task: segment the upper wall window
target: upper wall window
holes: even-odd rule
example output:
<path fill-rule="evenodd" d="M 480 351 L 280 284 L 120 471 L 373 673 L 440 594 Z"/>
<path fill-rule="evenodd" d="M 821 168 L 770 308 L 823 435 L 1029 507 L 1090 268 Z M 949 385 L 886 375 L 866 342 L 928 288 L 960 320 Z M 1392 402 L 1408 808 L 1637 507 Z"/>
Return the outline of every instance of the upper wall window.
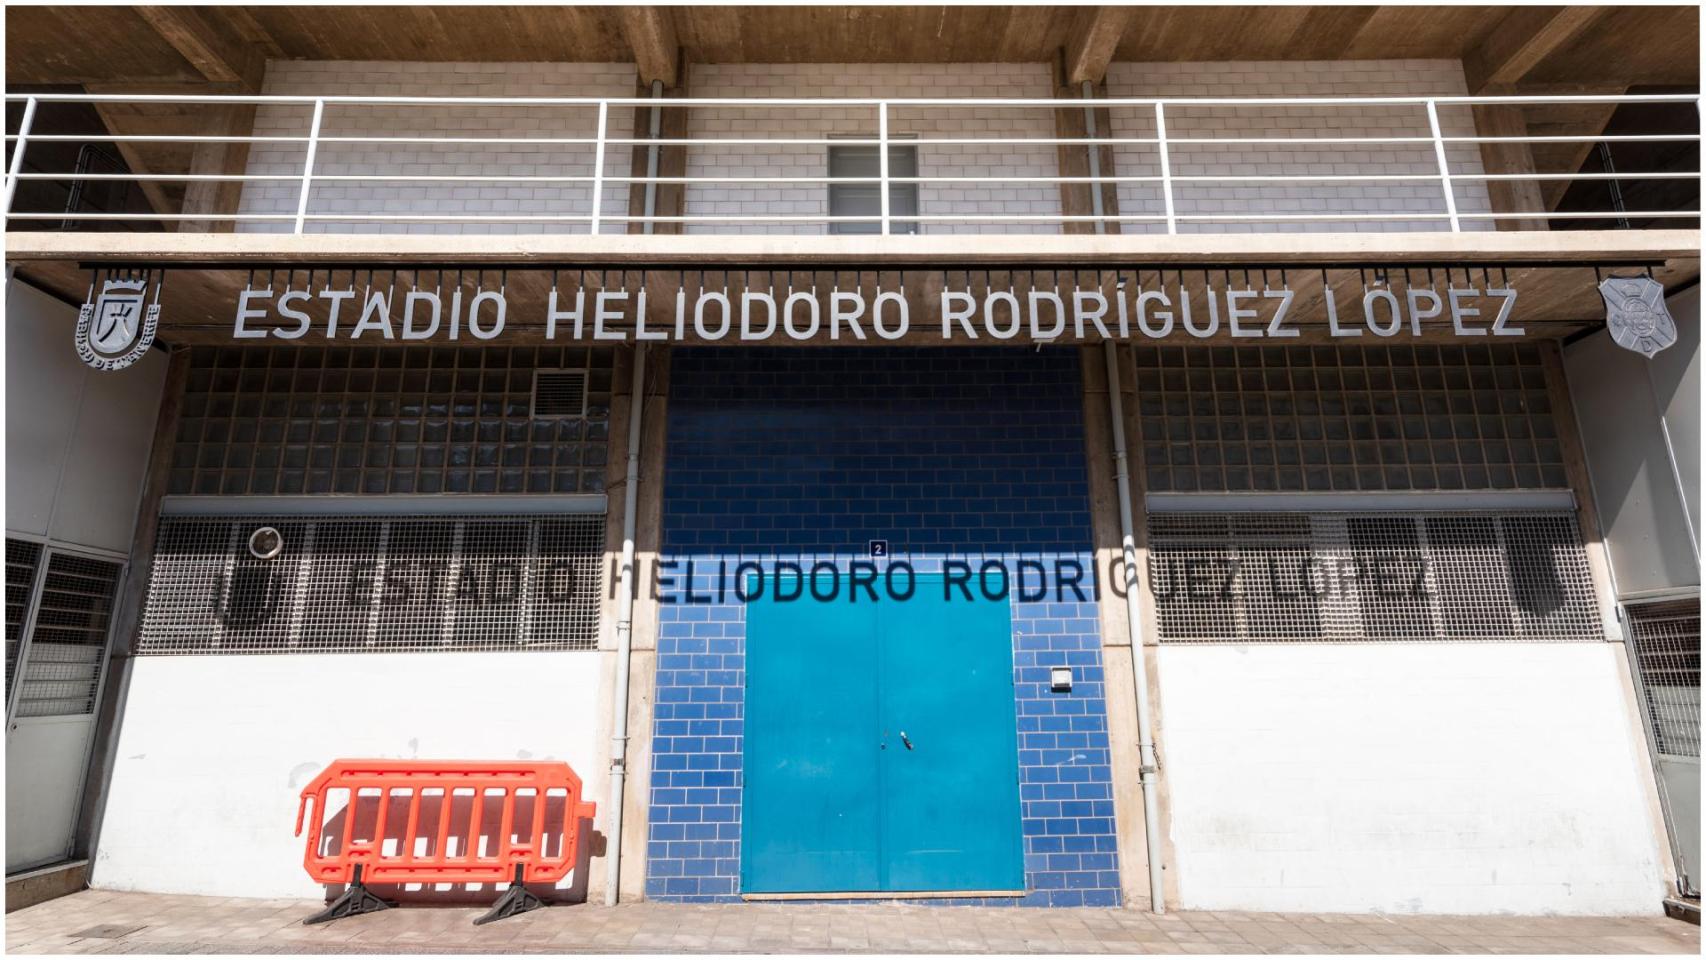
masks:
<path fill-rule="evenodd" d="M 831 183 L 829 187 L 829 212 L 832 217 L 849 216 L 871 216 L 869 221 L 832 221 L 829 225 L 831 234 L 877 234 L 881 232 L 881 187 L 879 183 Z M 875 178 L 880 176 L 879 148 L 874 145 L 830 146 L 828 175 L 833 178 Z M 919 209 L 917 183 L 890 183 L 890 217 L 917 216 Z M 916 177 L 918 168 L 917 146 L 889 146 L 889 177 Z M 919 232 L 918 221 L 891 221 L 891 234 L 915 234 Z"/>
<path fill-rule="evenodd" d="M 194 352 L 172 463 L 170 493 L 199 495 L 604 493 L 613 353 L 608 347 L 431 348 L 410 350 L 341 347 L 199 348 Z"/>

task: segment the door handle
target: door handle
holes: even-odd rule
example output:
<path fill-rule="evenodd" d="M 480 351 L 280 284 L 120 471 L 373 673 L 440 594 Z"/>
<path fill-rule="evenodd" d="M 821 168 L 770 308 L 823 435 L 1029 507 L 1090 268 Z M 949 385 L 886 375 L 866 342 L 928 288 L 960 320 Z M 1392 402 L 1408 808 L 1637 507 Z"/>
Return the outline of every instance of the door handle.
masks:
<path fill-rule="evenodd" d="M 905 732 L 900 730 L 899 735 L 902 742 L 905 747 L 909 751 L 913 749 L 913 745 Z"/>

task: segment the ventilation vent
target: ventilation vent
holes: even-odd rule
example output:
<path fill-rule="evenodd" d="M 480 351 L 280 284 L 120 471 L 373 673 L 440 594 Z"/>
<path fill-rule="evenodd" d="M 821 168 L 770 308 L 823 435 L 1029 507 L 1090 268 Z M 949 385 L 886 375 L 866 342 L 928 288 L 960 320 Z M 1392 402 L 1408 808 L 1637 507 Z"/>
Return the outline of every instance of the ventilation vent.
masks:
<path fill-rule="evenodd" d="M 124 566 L 119 563 L 52 551 L 49 558 L 28 643 L 22 655 L 16 717 L 85 716 L 93 712 L 114 608 Z"/>
<path fill-rule="evenodd" d="M 1626 606 L 1638 669 L 1649 712 L 1649 719 L 1660 753 L 1668 756 L 1695 757 L 1700 756 L 1701 677 L 1700 602 L 1698 597 L 1679 600 L 1632 603 Z"/>
<path fill-rule="evenodd" d="M 557 370 L 539 370 L 535 372 L 532 416 L 536 418 L 565 417 L 584 417 L 586 409 L 588 375 L 586 369 L 561 369 Z"/>
<path fill-rule="evenodd" d="M 5 545 L 6 558 L 5 689 L 8 703 L 16 674 L 15 670 L 23 636 L 23 629 L 34 588 L 41 551 L 40 545 L 32 542 L 7 538 Z"/>

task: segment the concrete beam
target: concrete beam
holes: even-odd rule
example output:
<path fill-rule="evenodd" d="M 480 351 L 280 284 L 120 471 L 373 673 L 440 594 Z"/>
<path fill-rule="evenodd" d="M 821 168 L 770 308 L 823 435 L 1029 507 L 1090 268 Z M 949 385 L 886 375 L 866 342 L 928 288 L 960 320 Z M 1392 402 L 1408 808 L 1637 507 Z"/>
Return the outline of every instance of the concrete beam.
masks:
<path fill-rule="evenodd" d="M 908 236 L 500 235 L 339 235 L 8 232 L 5 237 L 7 262 L 67 261 L 163 264 L 368 263 L 544 266 L 572 263 L 589 265 L 708 266 L 832 265 L 852 269 L 873 269 L 884 265 L 988 266 L 1201 265 L 1465 264 L 1699 262 L 1702 235 L 1699 229 L 1530 232 L 1318 233 L 1159 235 L 1125 234 Z"/>
<path fill-rule="evenodd" d="M 1096 6 L 1082 9 L 1076 16 L 1065 47 L 1065 72 L 1068 83 L 1075 85 L 1088 81 L 1101 82 L 1120 40 L 1132 20 L 1133 8 L 1118 6 Z"/>
<path fill-rule="evenodd" d="M 238 213 L 244 184 L 240 181 L 193 181 L 186 185 L 182 212 L 224 216 Z M 197 144 L 191 157 L 190 174 L 244 174 L 251 148 L 248 142 L 209 142 Z M 257 108 L 256 104 L 222 104 L 212 106 L 206 113 L 206 134 L 228 136 L 252 135 Z M 179 230 L 183 232 L 233 233 L 236 229 L 237 221 L 226 219 L 212 219 L 204 221 L 180 221 Z"/>
<path fill-rule="evenodd" d="M 1549 209 L 1539 180 L 1491 180 L 1486 183 L 1493 210 L 1500 213 L 1541 212 Z M 1484 170 L 1492 174 L 1534 174 L 1538 170 L 1531 143 L 1485 142 L 1478 145 Z M 1472 109 L 1477 135 L 1498 137 L 1521 137 L 1530 135 L 1527 120 L 1521 107 L 1499 104 L 1476 104 Z M 1533 219 L 1495 221 L 1498 231 L 1550 230 L 1549 220 Z"/>
<path fill-rule="evenodd" d="M 224 21 L 206 16 L 196 8 L 179 6 L 140 6 L 133 8 L 164 39 L 187 60 L 210 82 L 242 84 L 248 88 L 258 72 L 254 64 L 261 57 Z"/>
<path fill-rule="evenodd" d="M 166 191 L 162 181 L 145 178 L 153 170 L 138 141 L 113 141 L 114 146 L 131 172 L 145 177 L 134 182 L 155 213 L 177 213 L 179 205 Z M 115 112 L 114 105 L 92 101 L 91 106 L 109 134 L 122 136 L 128 132 L 123 121 Z M 171 221 L 166 221 L 169 227 L 174 228 Z"/>
<path fill-rule="evenodd" d="M 622 31 L 634 56 L 641 83 L 649 85 L 653 80 L 661 80 L 668 88 L 676 85 L 680 67 L 679 44 L 671 13 L 665 7 L 628 5 L 621 8 Z"/>
<path fill-rule="evenodd" d="M 1606 8 L 1593 6 L 1568 6 L 1564 7 L 1516 7 L 1490 32 L 1485 41 L 1465 58 L 1465 68 L 1472 94 L 1482 92 L 1491 84 L 1516 84 L 1549 55 L 1560 49 L 1581 31 L 1605 12 Z"/>

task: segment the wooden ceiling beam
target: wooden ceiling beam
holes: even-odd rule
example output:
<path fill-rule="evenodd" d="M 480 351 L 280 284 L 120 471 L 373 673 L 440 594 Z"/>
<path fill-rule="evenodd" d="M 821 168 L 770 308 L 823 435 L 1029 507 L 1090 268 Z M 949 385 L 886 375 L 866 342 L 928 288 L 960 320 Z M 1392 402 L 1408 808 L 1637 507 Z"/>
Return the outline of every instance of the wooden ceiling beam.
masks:
<path fill-rule="evenodd" d="M 261 72 L 263 58 L 225 21 L 205 14 L 196 7 L 138 6 L 134 9 L 154 30 L 211 83 L 237 83 L 247 89 L 253 89 Z"/>
<path fill-rule="evenodd" d="M 1122 37 L 1132 21 L 1133 8 L 1119 6 L 1099 6 L 1082 9 L 1076 16 L 1065 47 L 1065 78 L 1074 86 L 1085 82 L 1100 83 Z"/>
<path fill-rule="evenodd" d="M 669 8 L 654 6 L 630 6 L 621 8 L 621 23 L 622 31 L 633 54 L 641 82 L 645 84 L 661 80 L 667 88 L 675 86 L 679 75 L 680 57 L 680 44 Z"/>
<path fill-rule="evenodd" d="M 1606 8 L 1590 6 L 1568 6 L 1564 7 L 1518 7 L 1500 21 L 1483 42 L 1465 58 L 1465 71 L 1473 95 L 1490 86 L 1516 84 L 1543 60 L 1575 38 L 1583 29 L 1603 14 Z"/>

